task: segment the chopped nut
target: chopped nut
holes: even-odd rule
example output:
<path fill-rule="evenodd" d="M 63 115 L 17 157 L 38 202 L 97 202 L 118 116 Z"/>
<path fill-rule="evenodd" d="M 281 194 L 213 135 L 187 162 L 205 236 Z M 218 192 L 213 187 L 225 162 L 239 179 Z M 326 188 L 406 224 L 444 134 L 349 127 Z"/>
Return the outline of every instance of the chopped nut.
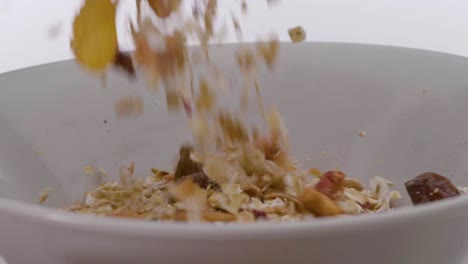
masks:
<path fill-rule="evenodd" d="M 265 200 L 280 198 L 281 199 L 288 200 L 294 203 L 296 207 L 299 212 L 304 212 L 304 206 L 301 201 L 289 195 L 281 193 L 271 193 L 264 195 L 264 197 Z"/>
<path fill-rule="evenodd" d="M 112 213 L 109 216 L 121 218 L 141 219 L 143 218 L 143 217 L 136 213 L 132 211 L 126 210 L 120 210 L 120 211 Z"/>
<path fill-rule="evenodd" d="M 245 211 L 243 212 L 238 213 L 237 218 L 237 222 L 242 223 L 250 223 L 255 222 L 256 219 L 253 213 Z"/>
<path fill-rule="evenodd" d="M 39 204 L 43 204 L 48 198 L 50 193 L 52 190 L 51 188 L 47 188 L 40 192 L 40 194 L 38 196 L 39 199 L 38 200 Z"/>
<path fill-rule="evenodd" d="M 344 187 L 351 188 L 353 188 L 359 191 L 363 191 L 364 189 L 364 188 L 361 183 L 357 180 L 352 178 L 345 178 L 344 181 Z"/>
<path fill-rule="evenodd" d="M 317 168 L 310 168 L 308 171 L 308 173 L 318 178 L 321 178 L 322 176 L 322 172 Z"/>
<path fill-rule="evenodd" d="M 300 26 L 296 26 L 298 27 L 290 28 L 288 31 L 289 36 L 293 43 L 298 43 L 304 41 L 306 38 L 306 33 L 302 27 Z"/>
<path fill-rule="evenodd" d="M 306 209 L 319 216 L 335 216 L 341 214 L 341 209 L 329 198 L 325 195 L 318 191 L 313 187 L 307 187 L 304 191 L 297 199 L 302 202 L 305 208 Z"/>
<path fill-rule="evenodd" d="M 203 218 L 205 221 L 212 222 L 232 222 L 236 221 L 236 216 L 232 214 L 228 213 L 213 211 L 212 211 L 207 210 L 203 212 Z"/>
<path fill-rule="evenodd" d="M 250 196 L 256 197 L 260 197 L 262 196 L 262 192 L 260 188 L 253 184 L 241 184 L 241 189 Z"/>

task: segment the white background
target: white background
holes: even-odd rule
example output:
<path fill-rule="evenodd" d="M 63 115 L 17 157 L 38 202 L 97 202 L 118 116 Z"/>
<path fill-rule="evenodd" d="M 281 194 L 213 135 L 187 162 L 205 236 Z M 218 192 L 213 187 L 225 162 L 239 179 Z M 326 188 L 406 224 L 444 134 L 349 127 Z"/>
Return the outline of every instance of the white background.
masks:
<path fill-rule="evenodd" d="M 250 41 L 257 39 L 260 33 L 277 31 L 282 40 L 288 40 L 287 28 L 301 24 L 307 31 L 309 41 L 333 41 L 367 43 L 403 46 L 440 51 L 468 56 L 468 1 L 464 0 L 282 0 L 277 8 L 270 10 L 266 7 L 266 0 L 248 0 L 250 12 L 250 16 L 243 24 L 245 40 Z M 71 21 L 82 0 L 0 0 L 0 72 L 7 71 L 48 62 L 71 58 L 69 43 Z M 52 40 L 47 34 L 51 27 L 58 27 L 61 34 Z M 129 6 L 133 4 L 134 0 L 120 0 Z M 239 0 L 217 0 L 222 4 Z M 236 41 L 233 33 L 225 41 Z"/>

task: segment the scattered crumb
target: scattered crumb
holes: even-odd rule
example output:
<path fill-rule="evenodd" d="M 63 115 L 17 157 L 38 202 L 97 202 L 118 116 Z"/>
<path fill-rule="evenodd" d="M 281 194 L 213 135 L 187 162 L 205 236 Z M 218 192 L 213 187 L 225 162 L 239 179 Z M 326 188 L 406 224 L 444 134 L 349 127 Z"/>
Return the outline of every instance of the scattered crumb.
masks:
<path fill-rule="evenodd" d="M 341 151 L 341 155 L 346 155 L 347 151 L 346 148 L 343 148 Z"/>
<path fill-rule="evenodd" d="M 129 96 L 121 98 L 117 103 L 116 106 L 116 113 L 118 117 L 123 118 L 134 116 L 138 116 L 142 114 L 143 110 L 143 98 L 140 96 Z"/>
<path fill-rule="evenodd" d="M 38 200 L 39 204 L 43 204 L 48 198 L 49 195 L 52 190 L 52 188 L 47 188 L 43 190 L 39 193 L 38 198 Z"/>
<path fill-rule="evenodd" d="M 84 173 L 87 175 L 92 175 L 96 172 L 95 171 L 94 167 L 89 166 L 85 166 L 84 169 Z"/>
<path fill-rule="evenodd" d="M 62 34 L 63 30 L 62 23 L 57 23 L 55 24 L 50 26 L 47 31 L 47 35 L 49 39 L 53 39 L 57 38 Z"/>
<path fill-rule="evenodd" d="M 360 131 L 359 133 L 359 137 L 364 138 L 366 136 L 366 132 L 364 131 Z"/>
<path fill-rule="evenodd" d="M 306 33 L 302 27 L 301 26 L 297 26 L 297 27 L 290 28 L 288 31 L 289 36 L 293 43 L 298 43 L 304 41 L 306 38 Z"/>
<path fill-rule="evenodd" d="M 241 3 L 241 9 L 244 15 L 247 14 L 248 10 L 248 6 L 246 0 L 243 0 Z"/>
<path fill-rule="evenodd" d="M 320 178 L 322 176 L 322 172 L 317 168 L 313 167 L 315 168 L 310 168 L 308 171 L 308 173 L 318 178 Z"/>
<path fill-rule="evenodd" d="M 280 2 L 280 0 L 267 0 L 267 4 L 269 8 L 271 8 L 277 6 Z"/>

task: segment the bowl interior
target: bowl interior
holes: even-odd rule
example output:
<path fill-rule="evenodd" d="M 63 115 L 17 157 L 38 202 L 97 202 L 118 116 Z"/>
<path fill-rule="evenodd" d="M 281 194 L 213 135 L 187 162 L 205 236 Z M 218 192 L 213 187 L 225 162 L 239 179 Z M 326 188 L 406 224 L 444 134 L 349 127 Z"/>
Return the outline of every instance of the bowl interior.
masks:
<path fill-rule="evenodd" d="M 292 151 L 304 168 L 315 167 L 324 170 L 339 168 L 348 175 L 365 181 L 379 174 L 394 182 L 404 197 L 403 202 L 408 202 L 404 185 L 405 181 L 427 171 L 437 172 L 450 178 L 458 185 L 468 185 L 468 123 L 464 120 L 468 111 L 468 60 L 456 56 L 419 50 L 367 45 L 316 43 L 295 45 L 286 44 L 282 46 L 280 59 L 273 72 L 261 71 L 262 91 L 266 105 L 277 105 L 284 117 L 290 132 Z M 33 203 L 37 203 L 39 193 L 46 188 L 52 188 L 46 206 L 61 206 L 80 199 L 94 180 L 84 174 L 84 166 L 102 167 L 109 175 L 115 175 L 119 166 L 135 162 L 137 175 L 147 176 L 151 167 L 171 169 L 177 158 L 178 145 L 191 140 L 183 114 L 167 114 L 164 95 L 146 90 L 142 78 L 132 81 L 115 72 L 108 75 L 106 89 L 102 85 L 102 80 L 83 71 L 72 60 L 13 72 L 0 76 L 0 196 Z M 233 59 L 236 45 L 225 45 L 213 49 L 212 58 L 228 73 L 223 83 L 231 87 L 241 86 L 241 81 Z M 139 118 L 119 120 L 114 114 L 115 100 L 125 95 L 145 95 L 145 111 Z M 366 137 L 359 137 L 359 131 L 365 131 Z"/>

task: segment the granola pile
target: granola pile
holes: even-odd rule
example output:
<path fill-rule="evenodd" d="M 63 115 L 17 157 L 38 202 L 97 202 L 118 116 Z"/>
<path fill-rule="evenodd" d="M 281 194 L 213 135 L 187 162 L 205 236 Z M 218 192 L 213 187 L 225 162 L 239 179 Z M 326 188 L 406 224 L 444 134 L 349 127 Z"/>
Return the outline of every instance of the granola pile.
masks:
<path fill-rule="evenodd" d="M 178 164 L 171 173 L 152 168 L 151 175 L 145 178 L 134 175 L 134 165 L 120 168 L 119 181 L 108 181 L 86 193 L 83 200 L 64 209 L 68 211 L 86 214 L 164 221 L 234 223 L 244 223 L 262 221 L 282 222 L 299 221 L 321 217 L 331 217 L 391 211 L 393 202 L 400 198 L 400 193 L 391 189 L 394 184 L 381 177 L 372 178 L 367 189 L 359 180 L 347 176 L 337 169 L 322 173 L 316 168 L 300 169 L 289 151 L 289 135 L 279 112 L 273 107 L 265 107 L 262 100 L 258 74 L 260 66 L 273 70 L 277 60 L 280 44 L 275 36 L 251 46 L 240 45 L 234 57 L 241 74 L 243 87 L 231 87 L 221 71 L 210 59 L 209 46 L 222 38 L 226 23 L 218 19 L 218 0 L 195 0 L 191 2 L 179 0 L 136 0 L 136 19 L 128 19 L 129 30 L 136 49 L 130 53 L 124 53 L 119 48 L 115 23 L 118 0 L 86 0 L 74 21 L 71 45 L 77 61 L 85 69 L 104 78 L 107 70 L 113 67 L 122 70 L 132 78 L 144 77 L 148 88 L 156 91 L 163 86 L 168 111 L 184 111 L 193 137 L 193 143 L 180 147 Z M 407 183 L 408 191 L 416 204 L 457 195 L 461 192 L 452 187 L 442 175 L 421 175 Z M 144 110 L 142 96 L 132 95 L 120 99 L 116 104 L 116 115 L 121 118 L 138 117 Z M 246 120 L 246 110 L 251 104 L 253 92 L 261 121 L 250 125 Z M 228 108 L 220 102 L 220 97 L 237 92 L 240 99 L 238 109 Z M 304 41 L 307 35 L 301 26 L 291 28 L 288 32 L 293 43 Z M 238 38 L 242 41 L 242 30 L 239 17 L 232 12 L 230 22 Z M 240 14 L 247 15 L 248 1 L 240 1 Z M 104 173 L 100 170 L 88 167 L 85 172 L 100 177 Z M 200 49 L 188 49 L 188 41 L 196 41 Z M 195 73 L 194 68 L 202 65 L 208 70 L 203 73 Z M 47 192 L 40 197 L 41 202 L 45 201 Z M 267 1 L 273 7 L 276 1 Z M 365 131 L 358 135 L 364 137 Z"/>
<path fill-rule="evenodd" d="M 234 149 L 228 153 L 207 158 L 204 164 L 199 163 L 191 147 L 183 146 L 180 152 L 181 157 L 174 173 L 152 169 L 152 175 L 145 178 L 133 176 L 134 167 L 122 168 L 120 172 L 120 181 L 107 182 L 87 193 L 84 200 L 66 208 L 66 210 L 79 213 L 108 216 L 145 219 L 155 221 L 212 222 L 227 222 L 246 223 L 259 221 L 288 222 L 307 220 L 319 217 L 341 216 L 383 212 L 390 210 L 393 201 L 400 198 L 400 193 L 391 190 L 392 183 L 380 177 L 373 178 L 370 182 L 370 188 L 366 190 L 358 180 L 348 177 L 340 171 L 336 170 L 329 171 L 322 174 L 315 168 L 306 171 L 287 166 L 275 159 L 267 159 L 263 150 L 251 144 L 247 144 L 248 153 L 240 149 Z M 97 169 L 89 173 L 100 173 Z M 254 160 L 251 155 L 257 156 Z"/>

